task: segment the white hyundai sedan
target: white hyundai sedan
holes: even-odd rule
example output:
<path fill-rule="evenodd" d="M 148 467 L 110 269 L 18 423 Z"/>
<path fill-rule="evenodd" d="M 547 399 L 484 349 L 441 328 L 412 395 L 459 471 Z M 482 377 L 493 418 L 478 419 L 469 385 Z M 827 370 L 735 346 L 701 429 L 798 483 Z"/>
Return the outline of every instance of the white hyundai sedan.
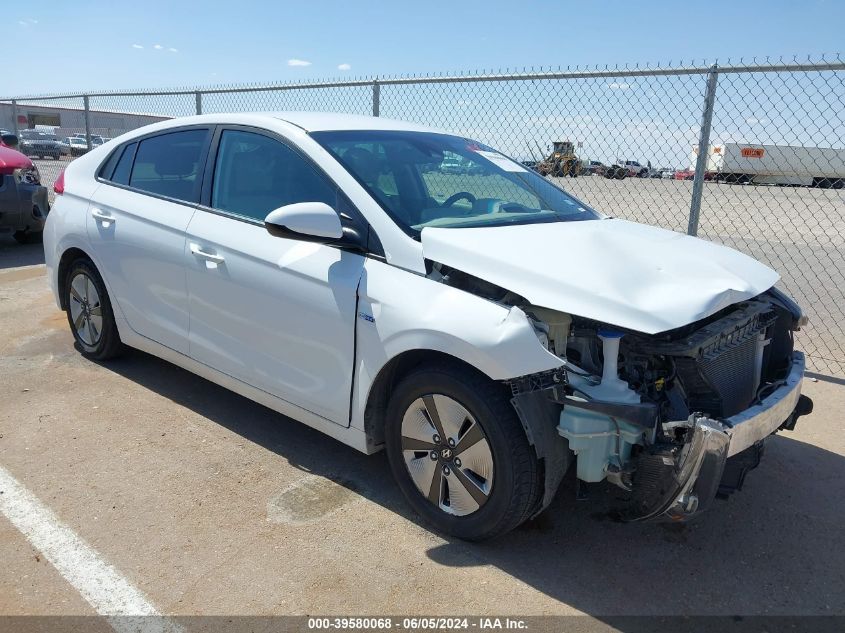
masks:
<path fill-rule="evenodd" d="M 482 143 L 407 123 L 360 116 L 307 113 L 203 115 L 153 124 L 112 140 L 70 164 L 55 184 L 56 202 L 47 220 L 44 243 L 51 285 L 84 357 L 110 359 L 125 345 L 150 352 L 370 454 L 384 448 L 397 483 L 415 510 L 441 532 L 476 541 L 504 533 L 547 507 L 570 466 L 580 482 L 609 481 L 625 490 L 617 515 L 624 520 L 689 517 L 742 485 L 746 472 L 758 464 L 765 438 L 781 429 L 790 429 L 813 405 L 801 392 L 804 357 L 793 349 L 793 334 L 805 320 L 796 304 L 774 287 L 778 274 L 739 252 L 677 233 L 602 216 L 549 181 Z"/>

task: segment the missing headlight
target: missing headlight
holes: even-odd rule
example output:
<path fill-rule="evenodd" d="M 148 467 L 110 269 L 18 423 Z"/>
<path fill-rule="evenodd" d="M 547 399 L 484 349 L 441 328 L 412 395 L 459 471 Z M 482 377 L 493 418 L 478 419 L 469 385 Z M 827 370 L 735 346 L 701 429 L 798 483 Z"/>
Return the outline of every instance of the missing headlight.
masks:
<path fill-rule="evenodd" d="M 15 180 L 19 183 L 33 185 L 40 185 L 40 174 L 36 166 L 31 167 L 15 169 L 13 173 Z"/>

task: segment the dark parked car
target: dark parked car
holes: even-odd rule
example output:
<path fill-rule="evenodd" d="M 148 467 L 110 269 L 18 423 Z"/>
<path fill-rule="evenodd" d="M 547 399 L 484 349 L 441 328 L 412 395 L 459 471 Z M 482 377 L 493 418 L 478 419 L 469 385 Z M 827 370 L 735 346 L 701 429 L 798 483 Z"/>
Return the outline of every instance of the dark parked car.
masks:
<path fill-rule="evenodd" d="M 629 171 L 627 167 L 617 164 L 613 164 L 606 167 L 603 173 L 604 177 L 610 179 L 616 179 L 623 180 L 629 175 Z"/>
<path fill-rule="evenodd" d="M 40 175 L 37 168 L 28 157 L 12 148 L 18 146 L 18 139 L 14 135 L 4 134 L 0 139 L 0 233 L 11 233 L 16 240 L 22 243 L 42 232 L 49 209 L 47 190 L 40 184 Z"/>
<path fill-rule="evenodd" d="M 21 130 L 19 138 L 19 150 L 27 156 L 58 159 L 62 154 L 60 145 L 58 139 L 55 135 L 34 130 Z"/>

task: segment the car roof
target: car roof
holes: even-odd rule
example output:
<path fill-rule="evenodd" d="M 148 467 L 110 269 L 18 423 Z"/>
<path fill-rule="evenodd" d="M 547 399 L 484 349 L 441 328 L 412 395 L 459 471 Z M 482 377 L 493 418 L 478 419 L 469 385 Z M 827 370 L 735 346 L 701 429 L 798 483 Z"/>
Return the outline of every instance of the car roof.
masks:
<path fill-rule="evenodd" d="M 311 132 L 334 131 L 373 130 L 423 132 L 449 134 L 448 132 L 417 124 L 387 118 L 338 113 L 316 112 L 286 112 L 251 112 L 221 113 L 194 115 L 169 119 L 138 128 L 118 137 L 122 141 L 149 134 L 189 125 L 252 125 L 271 129 L 278 128 L 280 124 L 296 128 L 307 134 Z"/>
<path fill-rule="evenodd" d="M 342 113 L 320 112 L 281 111 L 277 112 L 246 112 L 205 114 L 174 118 L 154 124 L 149 127 L 161 129 L 193 124 L 236 124 L 241 123 L 260 124 L 261 120 L 270 121 L 281 121 L 295 126 L 307 132 L 356 130 L 374 130 L 442 132 L 433 128 L 413 123 L 386 118 Z"/>
<path fill-rule="evenodd" d="M 266 113 L 267 116 L 286 121 L 309 132 L 324 131 L 361 130 L 425 131 L 430 132 L 437 131 L 432 128 L 417 124 L 388 118 L 341 113 L 290 111 Z"/>

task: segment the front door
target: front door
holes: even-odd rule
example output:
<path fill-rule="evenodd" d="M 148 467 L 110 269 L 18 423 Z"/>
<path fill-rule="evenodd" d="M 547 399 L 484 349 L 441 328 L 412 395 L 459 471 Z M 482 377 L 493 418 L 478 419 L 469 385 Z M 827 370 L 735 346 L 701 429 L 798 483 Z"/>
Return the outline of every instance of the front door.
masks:
<path fill-rule="evenodd" d="M 186 254 L 190 320 L 190 355 L 197 361 L 346 427 L 349 422 L 350 395 L 354 361 L 354 334 L 358 283 L 363 271 L 364 256 L 324 245 L 269 235 L 262 221 L 272 209 L 295 202 L 322 201 L 336 208 L 337 188 L 309 164 L 298 152 L 276 138 L 241 129 L 225 129 L 220 134 L 207 208 L 199 209 L 188 226 Z"/>

